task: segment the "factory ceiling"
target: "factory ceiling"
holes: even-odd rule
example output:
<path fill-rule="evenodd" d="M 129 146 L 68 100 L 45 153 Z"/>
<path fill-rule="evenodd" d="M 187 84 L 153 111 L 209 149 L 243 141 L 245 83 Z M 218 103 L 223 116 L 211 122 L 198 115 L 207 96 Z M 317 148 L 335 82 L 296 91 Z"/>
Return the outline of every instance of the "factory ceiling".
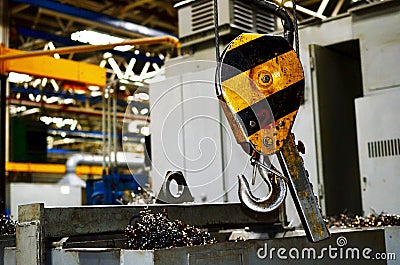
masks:
<path fill-rule="evenodd" d="M 173 6 L 181 0 L 78 0 L 11 0 L 9 4 L 10 16 L 10 47 L 29 50 L 36 49 L 44 46 L 45 41 L 40 41 L 47 34 L 46 38 L 56 40 L 59 36 L 59 42 L 63 38 L 69 38 L 71 33 L 84 29 L 89 29 L 114 35 L 124 38 L 135 38 L 146 35 L 155 36 L 168 34 L 178 36 L 178 24 L 177 11 Z M 334 16 L 345 10 L 350 6 L 373 1 L 371 0 L 296 0 L 299 9 L 297 13 L 300 21 L 305 21 L 315 18 L 323 19 L 327 17 Z M 290 9 L 292 1 L 282 0 L 273 0 Z M 67 45 L 64 40 L 62 45 Z"/>

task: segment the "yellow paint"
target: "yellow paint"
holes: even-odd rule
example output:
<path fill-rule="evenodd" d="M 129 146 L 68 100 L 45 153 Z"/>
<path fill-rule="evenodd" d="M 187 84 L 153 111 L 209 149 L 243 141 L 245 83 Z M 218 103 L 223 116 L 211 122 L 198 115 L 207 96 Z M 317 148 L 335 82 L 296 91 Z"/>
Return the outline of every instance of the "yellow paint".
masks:
<path fill-rule="evenodd" d="M 256 103 L 265 98 L 265 96 L 262 92 L 257 86 L 255 82 L 249 78 L 247 71 L 231 78 L 227 80 L 222 83 L 222 90 L 223 96 L 229 107 L 236 113 Z"/>
<path fill-rule="evenodd" d="M 304 75 L 301 63 L 298 59 L 297 55 L 294 50 L 292 50 L 268 61 L 253 68 L 246 72 L 250 79 L 254 81 L 259 89 L 264 93 L 265 97 L 267 97 L 299 81 L 304 79 Z M 270 74 L 272 80 L 266 84 L 261 81 L 261 77 L 266 73 Z"/>
<path fill-rule="evenodd" d="M 34 163 L 30 163 L 10 162 L 6 162 L 6 172 L 17 172 L 38 173 L 61 174 L 65 174 L 66 170 L 65 164 L 56 164 Z M 78 166 L 76 171 L 77 175 L 102 175 L 102 166 Z"/>
<path fill-rule="evenodd" d="M 231 42 L 227 50 L 229 51 L 242 45 L 265 35 L 261 34 L 245 33 L 244 33 L 240 35 L 235 39 L 235 40 Z"/>
<path fill-rule="evenodd" d="M 39 77 L 44 77 L 81 83 L 88 85 L 105 86 L 106 82 L 106 70 L 96 65 L 90 64 L 64 59 L 56 59 L 50 56 L 39 56 L 35 57 L 31 57 L 1 61 L 0 72 L 4 74 L 11 72 L 15 72 L 27 74 Z M 23 52 L 18 50 L 6 48 L 2 48 L 2 54 L 18 54 Z"/>

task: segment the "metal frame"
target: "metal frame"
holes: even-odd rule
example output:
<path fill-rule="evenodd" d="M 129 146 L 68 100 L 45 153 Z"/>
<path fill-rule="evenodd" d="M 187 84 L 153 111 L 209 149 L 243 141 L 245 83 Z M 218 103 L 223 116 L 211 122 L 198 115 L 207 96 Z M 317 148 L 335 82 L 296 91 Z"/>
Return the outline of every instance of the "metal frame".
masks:
<path fill-rule="evenodd" d="M 214 229 L 242 227 L 262 226 L 266 227 L 270 227 L 279 222 L 279 211 L 277 210 L 267 214 L 261 214 L 252 212 L 238 203 L 210 204 L 195 204 L 165 205 L 155 204 L 143 206 L 70 207 L 62 208 L 45 208 L 43 203 L 38 204 L 20 205 L 18 211 L 18 222 L 16 234 L 16 254 L 17 264 L 27 264 L 34 265 L 45 264 L 45 252 L 51 238 L 67 237 L 72 236 L 97 235 L 107 233 L 122 233 L 132 216 L 136 215 L 141 211 L 145 209 L 149 209 L 155 212 L 162 212 L 166 209 L 171 220 L 179 219 L 188 224 Z"/>
<path fill-rule="evenodd" d="M 13 0 L 13 2 L 17 2 L 37 6 L 61 14 L 78 19 L 82 20 L 89 24 L 93 24 L 107 28 L 111 30 L 116 30 L 125 34 L 132 36 L 133 34 L 141 36 L 147 36 L 156 37 L 170 34 L 165 32 L 149 28 L 141 25 L 126 21 L 121 20 L 111 17 L 86 10 L 77 8 L 76 7 L 58 2 L 45 0 Z"/>
<path fill-rule="evenodd" d="M 16 26 L 17 30 L 20 35 L 28 37 L 32 37 L 36 39 L 41 39 L 54 42 L 65 45 L 72 46 L 78 46 L 84 44 L 80 42 L 72 40 L 69 38 L 52 34 L 45 32 L 24 27 L 20 26 Z M 136 58 L 138 60 L 147 62 L 156 63 L 159 65 L 163 65 L 165 63 L 160 58 L 154 57 L 148 57 L 142 54 L 136 54 L 132 52 L 123 52 L 112 49 L 101 52 L 109 52 L 114 55 L 126 58 L 128 60 L 132 58 Z"/>

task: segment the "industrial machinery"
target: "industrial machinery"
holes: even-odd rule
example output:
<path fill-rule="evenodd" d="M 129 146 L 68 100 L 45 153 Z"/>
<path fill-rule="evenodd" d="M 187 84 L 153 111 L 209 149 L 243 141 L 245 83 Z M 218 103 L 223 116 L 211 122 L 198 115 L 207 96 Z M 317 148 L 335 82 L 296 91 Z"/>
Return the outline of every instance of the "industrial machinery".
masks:
<path fill-rule="evenodd" d="M 304 147 L 296 146 L 294 136 L 291 131 L 295 118 L 303 97 L 304 89 L 304 76 L 302 66 L 297 54 L 292 47 L 294 30 L 293 22 L 285 10 L 270 1 L 254 1 L 258 6 L 269 11 L 282 19 L 284 28 L 284 37 L 249 33 L 244 33 L 235 38 L 225 49 L 220 59 L 218 48 L 217 53 L 218 66 L 216 76 L 216 92 L 221 105 L 233 132 L 237 142 L 251 158 L 251 163 L 254 168 L 253 173 L 253 185 L 257 169 L 269 188 L 269 194 L 262 198 L 257 198 L 251 193 L 248 181 L 243 175 L 239 175 L 239 197 L 242 203 L 251 209 L 258 212 L 269 212 L 279 207 L 285 198 L 288 185 L 309 240 L 315 242 L 328 238 L 330 234 L 325 225 L 302 159 L 299 154 L 299 150 L 304 152 Z M 271 164 L 267 157 L 272 154 L 277 154 L 283 174 L 279 173 Z M 218 41 L 218 29 L 215 35 Z"/>
<path fill-rule="evenodd" d="M 319 230 L 307 227 L 310 219 L 318 224 L 319 212 L 313 193 L 304 193 L 311 190 L 299 151 L 304 151 L 300 142 L 296 145 L 292 130 L 301 135 L 298 128 L 291 128 L 302 98 L 302 86 L 297 87 L 298 93 L 292 93 L 290 82 L 296 83 L 292 76 L 278 86 L 276 82 L 289 73 L 296 73 L 297 81 L 302 85 L 303 71 L 296 55 L 291 49 L 290 34 L 283 38 L 247 34 L 231 42 L 223 53 L 217 74 L 217 90 L 221 103 L 234 130 L 237 141 L 251 158 L 255 168 L 271 187 L 269 197 L 259 199 L 248 190 L 250 186 L 243 176 L 238 176 L 241 181 L 240 196 L 247 208 L 238 203 L 199 203 L 163 205 L 149 205 L 148 209 L 161 213 L 166 209 L 172 219 L 179 219 L 189 224 L 202 227 L 215 235 L 219 243 L 210 245 L 150 250 L 133 250 L 123 249 L 124 239 L 121 233 L 131 217 L 143 210 L 144 206 L 58 207 L 46 207 L 42 204 L 26 205 L 19 207 L 19 222 L 16 235 L 16 248 L 5 248 L 5 264 L 105 264 L 220 264 L 287 264 L 292 262 L 298 264 L 371 264 L 373 259 L 374 264 L 398 264 L 400 227 L 390 227 L 332 230 L 331 238 L 314 243 L 308 241 L 300 230 L 277 233 L 281 227 L 281 207 L 276 208 L 285 192 L 287 185 L 294 197 L 306 228 L 312 237 L 316 231 L 322 231 L 314 240 L 327 236 L 322 225 Z M 379 20 L 379 25 L 390 25 L 398 18 L 399 2 L 394 0 L 392 3 L 380 3 L 381 8 L 363 8 L 336 20 L 332 20 L 304 29 L 304 34 L 308 44 L 315 43 L 326 45 L 359 37 L 362 58 L 370 58 L 368 65 L 382 67 L 371 63 L 372 58 L 376 61 L 375 53 L 385 51 L 374 46 L 376 40 L 387 47 L 387 43 L 376 37 L 373 44 L 366 36 L 381 33 L 371 30 L 371 20 Z M 258 43 L 263 52 L 280 48 L 287 49 L 272 55 L 263 62 L 250 57 L 259 50 L 254 49 L 238 58 L 239 63 L 254 62 L 253 66 L 239 67 L 230 62 L 232 53 L 248 44 L 255 45 L 258 39 L 266 41 Z M 389 156 L 395 162 L 399 149 L 395 141 L 380 143 L 366 143 L 364 152 L 370 152 L 370 159 L 377 159 L 377 164 Z M 287 93 L 281 100 L 293 98 L 293 109 L 286 110 L 276 103 L 274 97 Z M 283 174 L 269 164 L 269 154 L 277 154 Z M 168 99 L 173 106 L 181 95 L 187 96 L 189 92 L 183 89 Z M 253 77 L 259 65 L 272 64 L 277 68 L 262 68 L 263 75 Z M 184 78 L 166 78 L 163 82 L 170 86 L 174 82 L 185 81 L 188 76 Z M 335 176 L 334 184 L 346 185 L 340 176 Z M 313 148 L 312 140 L 307 139 L 309 153 Z M 215 106 L 209 104 L 208 108 L 200 107 L 204 113 Z M 152 123 L 157 120 L 157 113 L 152 111 Z M 293 62 L 286 66 L 284 58 L 290 58 Z M 311 79 L 309 71 L 304 71 L 305 79 Z M 187 172 L 183 172 L 189 185 L 191 180 Z M 177 132 L 171 126 L 167 129 L 176 136 Z M 201 93 L 209 93 L 202 83 Z M 366 122 L 357 125 L 367 128 L 370 123 Z M 307 98 L 305 104 L 312 105 L 312 98 Z M 391 79 L 399 84 L 398 74 Z M 241 107 L 250 112 L 242 112 L 234 107 Z M 366 138 L 359 138 L 361 142 L 375 140 Z M 375 254 L 384 254 L 386 258 L 378 258 Z M 382 98 L 382 105 L 387 104 L 387 98 Z M 303 121 L 304 114 L 298 116 L 298 121 Z M 178 178 L 170 175 L 163 180 Z M 384 34 L 389 39 L 396 34 Z M 385 59 L 393 57 L 387 51 Z M 368 78 L 372 78 L 374 74 L 366 72 Z M 231 100 L 233 95 L 238 95 L 238 100 Z M 392 12 L 392 16 L 383 16 L 387 12 Z M 334 36 L 334 32 L 340 32 L 340 37 Z M 229 83 L 232 78 L 241 81 Z M 269 47 L 273 43 L 278 43 L 277 47 Z M 305 55 L 302 61 L 308 66 Z M 382 32 L 391 28 L 384 26 Z M 196 74 L 205 74 L 198 69 Z M 254 96 L 245 94 L 254 91 Z M 385 135 L 391 140 L 394 135 Z M 381 155 L 386 145 L 388 150 Z M 308 170 L 314 168 L 307 163 Z M 276 229 L 275 233 L 264 233 Z M 318 65 L 316 60 L 309 64 Z M 190 70 L 179 68 L 181 72 Z M 312 131 L 309 127 L 302 130 Z M 290 66 L 291 71 L 284 71 Z M 193 198 L 198 195 L 193 191 Z M 368 185 L 366 192 L 370 192 Z M 370 183 L 369 177 L 366 184 Z"/>

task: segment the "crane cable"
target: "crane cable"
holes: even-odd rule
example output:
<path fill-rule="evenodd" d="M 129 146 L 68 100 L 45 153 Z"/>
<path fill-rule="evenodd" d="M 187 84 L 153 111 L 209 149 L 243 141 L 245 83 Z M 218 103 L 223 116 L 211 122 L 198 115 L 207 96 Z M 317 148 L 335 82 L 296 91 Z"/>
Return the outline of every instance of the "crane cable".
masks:
<path fill-rule="evenodd" d="M 214 22 L 215 38 L 216 56 L 216 57 L 217 64 L 220 64 L 221 60 L 220 50 L 219 43 L 219 31 L 218 26 L 219 28 L 218 17 L 218 1 L 216 0 L 214 0 Z"/>
<path fill-rule="evenodd" d="M 298 21 L 296 11 L 296 0 L 292 0 L 293 15 L 294 19 L 294 23 L 295 39 L 295 48 L 298 56 L 300 57 L 299 43 L 298 26 Z"/>

